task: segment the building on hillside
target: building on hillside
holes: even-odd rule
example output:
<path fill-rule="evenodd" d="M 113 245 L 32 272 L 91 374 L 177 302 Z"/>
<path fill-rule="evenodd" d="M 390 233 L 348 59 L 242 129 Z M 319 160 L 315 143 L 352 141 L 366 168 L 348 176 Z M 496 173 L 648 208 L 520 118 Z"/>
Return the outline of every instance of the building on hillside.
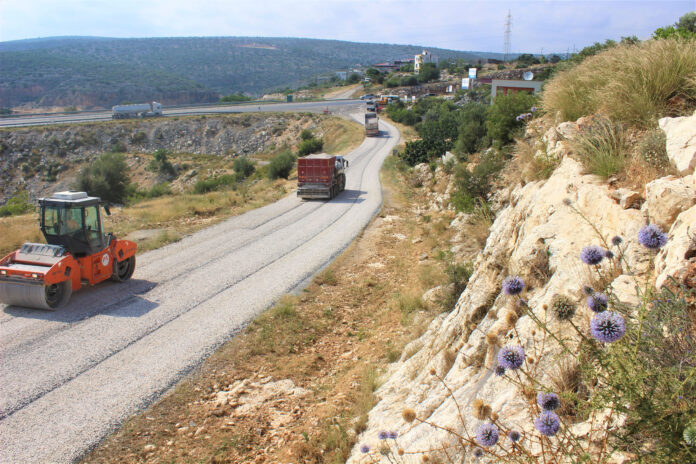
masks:
<path fill-rule="evenodd" d="M 428 51 L 424 50 L 422 54 L 415 55 L 414 64 L 414 69 L 415 73 L 419 73 L 421 66 L 427 63 L 432 63 L 437 66 L 439 60 L 437 55 L 434 55 Z"/>
<path fill-rule="evenodd" d="M 415 61 L 412 59 L 405 59 L 403 60 L 391 60 L 386 62 L 374 64 L 371 67 L 383 73 L 388 73 L 398 71 L 404 66 L 408 64 L 411 64 Z"/>
<path fill-rule="evenodd" d="M 522 91 L 537 94 L 541 89 L 543 83 L 542 81 L 522 80 L 515 80 L 493 79 L 491 83 L 491 103 L 497 94 L 501 94 L 505 95 Z"/>
<path fill-rule="evenodd" d="M 340 79 L 344 81 L 347 80 L 347 75 L 348 75 L 347 71 L 338 71 L 337 73 L 336 71 L 336 76 Z"/>

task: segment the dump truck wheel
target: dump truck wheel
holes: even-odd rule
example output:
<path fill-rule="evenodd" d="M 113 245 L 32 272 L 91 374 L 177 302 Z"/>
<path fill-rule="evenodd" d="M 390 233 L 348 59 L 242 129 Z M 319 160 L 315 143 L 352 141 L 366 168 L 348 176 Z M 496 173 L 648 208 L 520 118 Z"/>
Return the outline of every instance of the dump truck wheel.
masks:
<path fill-rule="evenodd" d="M 341 192 L 345 190 L 346 178 L 344 174 L 342 174 L 340 175 L 339 184 L 339 192 Z"/>
<path fill-rule="evenodd" d="M 44 295 L 46 304 L 49 308 L 54 309 L 62 305 L 68 301 L 72 293 L 72 289 L 70 281 L 66 281 L 55 284 L 44 286 Z"/>
<path fill-rule="evenodd" d="M 135 269 L 136 260 L 134 255 L 128 258 L 121 261 L 114 260 L 114 266 L 112 275 L 111 279 L 118 282 L 122 282 L 126 281 L 130 279 Z"/>

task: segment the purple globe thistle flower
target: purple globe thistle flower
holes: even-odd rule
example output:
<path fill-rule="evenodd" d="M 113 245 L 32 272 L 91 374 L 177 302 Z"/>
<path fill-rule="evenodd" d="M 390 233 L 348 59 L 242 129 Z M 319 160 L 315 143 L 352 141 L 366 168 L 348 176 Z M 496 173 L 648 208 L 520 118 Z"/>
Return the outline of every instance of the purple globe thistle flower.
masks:
<path fill-rule="evenodd" d="M 544 411 L 549 411 L 557 409 L 560 405 L 560 401 L 558 395 L 554 393 L 539 392 L 537 395 L 537 403 Z"/>
<path fill-rule="evenodd" d="M 533 113 L 537 111 L 537 107 L 533 106 L 530 109 L 531 112 Z"/>
<path fill-rule="evenodd" d="M 508 434 L 508 438 L 514 443 L 518 442 L 521 438 L 521 435 L 519 431 L 515 430 L 511 430 Z"/>
<path fill-rule="evenodd" d="M 620 236 L 616 235 L 611 240 L 611 242 L 613 245 L 618 247 L 623 241 L 623 240 Z"/>
<path fill-rule="evenodd" d="M 503 280 L 502 285 L 503 292 L 508 295 L 514 296 L 521 293 L 525 286 L 524 281 L 518 276 L 509 276 Z"/>
<path fill-rule="evenodd" d="M 542 434 L 546 436 L 551 436 L 555 435 L 558 431 L 560 427 L 560 419 L 554 412 L 550 411 L 543 411 L 534 421 L 535 428 Z"/>
<path fill-rule="evenodd" d="M 505 375 L 506 370 L 503 366 L 499 365 L 495 367 L 494 372 L 496 376 L 501 376 Z"/>
<path fill-rule="evenodd" d="M 394 440 L 398 437 L 398 433 L 395 431 L 390 431 L 388 435 L 388 438 Z"/>
<path fill-rule="evenodd" d="M 378 436 L 379 439 L 381 440 L 385 440 L 389 438 L 389 433 L 386 431 L 379 431 Z"/>
<path fill-rule="evenodd" d="M 588 265 L 598 265 L 605 257 L 605 250 L 598 246 L 593 245 L 584 247 L 581 252 L 580 257 L 583 262 Z"/>
<path fill-rule="evenodd" d="M 366 444 L 363 444 L 360 449 L 362 453 L 368 453 L 370 450 L 370 446 Z"/>
<path fill-rule="evenodd" d="M 506 369 L 514 370 L 520 368 L 524 362 L 525 356 L 524 350 L 521 346 L 513 345 L 506 345 L 501 348 L 498 353 L 497 358 L 499 365 Z"/>
<path fill-rule="evenodd" d="M 610 250 L 605 250 L 604 252 L 605 258 L 610 259 L 614 258 L 614 253 Z"/>
<path fill-rule="evenodd" d="M 591 335 L 602 343 L 612 343 L 621 339 L 625 333 L 626 328 L 624 318 L 616 312 L 610 311 L 599 312 L 591 321 L 590 328 Z"/>
<path fill-rule="evenodd" d="M 641 228 L 638 234 L 638 241 L 645 247 L 651 249 L 660 249 L 666 244 L 668 239 L 666 233 L 665 235 L 657 224 L 650 224 Z"/>
<path fill-rule="evenodd" d="M 596 292 L 591 296 L 588 297 L 586 301 L 588 308 L 592 310 L 593 312 L 598 313 L 602 312 L 606 310 L 608 306 L 608 298 L 605 294 L 600 292 Z"/>
<path fill-rule="evenodd" d="M 499 437 L 498 428 L 493 424 L 490 423 L 479 426 L 477 431 L 476 440 L 481 446 L 488 447 L 494 446 L 498 441 Z"/>
<path fill-rule="evenodd" d="M 475 458 L 479 458 L 483 456 L 484 454 L 484 452 L 482 448 L 481 448 L 478 447 L 473 450 L 473 455 Z"/>

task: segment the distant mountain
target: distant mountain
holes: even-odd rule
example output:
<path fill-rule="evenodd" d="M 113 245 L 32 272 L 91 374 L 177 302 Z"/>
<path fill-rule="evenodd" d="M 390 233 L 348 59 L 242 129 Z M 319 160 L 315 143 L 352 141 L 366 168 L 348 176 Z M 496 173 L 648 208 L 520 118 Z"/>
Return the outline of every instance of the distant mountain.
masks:
<path fill-rule="evenodd" d="M 409 45 L 375 44 L 313 39 L 242 37 L 121 39 L 96 37 L 52 37 L 6 42 L 0 42 L 0 106 L 9 107 L 30 103 L 42 106 L 66 106 L 107 107 L 118 103 L 156 100 L 168 104 L 198 103 L 215 101 L 222 95 L 238 92 L 258 95 L 275 89 L 301 85 L 318 74 L 395 59 L 409 58 L 427 48 L 442 59 L 459 58 L 469 61 L 492 57 L 499 58 L 499 53 L 467 52 Z"/>

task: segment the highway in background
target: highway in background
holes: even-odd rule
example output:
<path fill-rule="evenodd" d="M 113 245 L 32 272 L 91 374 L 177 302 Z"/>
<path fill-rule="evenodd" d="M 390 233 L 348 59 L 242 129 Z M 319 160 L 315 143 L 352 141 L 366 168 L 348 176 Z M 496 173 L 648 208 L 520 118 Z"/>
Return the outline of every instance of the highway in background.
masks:
<path fill-rule="evenodd" d="M 164 117 L 212 114 L 221 114 L 251 112 L 321 112 L 325 111 L 342 113 L 354 111 L 364 103 L 359 100 L 351 99 L 349 100 L 330 100 L 306 102 L 284 103 L 272 103 L 262 102 L 246 104 L 226 105 L 210 105 L 182 106 L 163 108 Z M 68 114 L 64 113 L 12 116 L 0 118 L 0 128 L 56 124 L 64 124 L 112 120 L 112 113 L 109 109 L 102 111 L 87 111 Z"/>

